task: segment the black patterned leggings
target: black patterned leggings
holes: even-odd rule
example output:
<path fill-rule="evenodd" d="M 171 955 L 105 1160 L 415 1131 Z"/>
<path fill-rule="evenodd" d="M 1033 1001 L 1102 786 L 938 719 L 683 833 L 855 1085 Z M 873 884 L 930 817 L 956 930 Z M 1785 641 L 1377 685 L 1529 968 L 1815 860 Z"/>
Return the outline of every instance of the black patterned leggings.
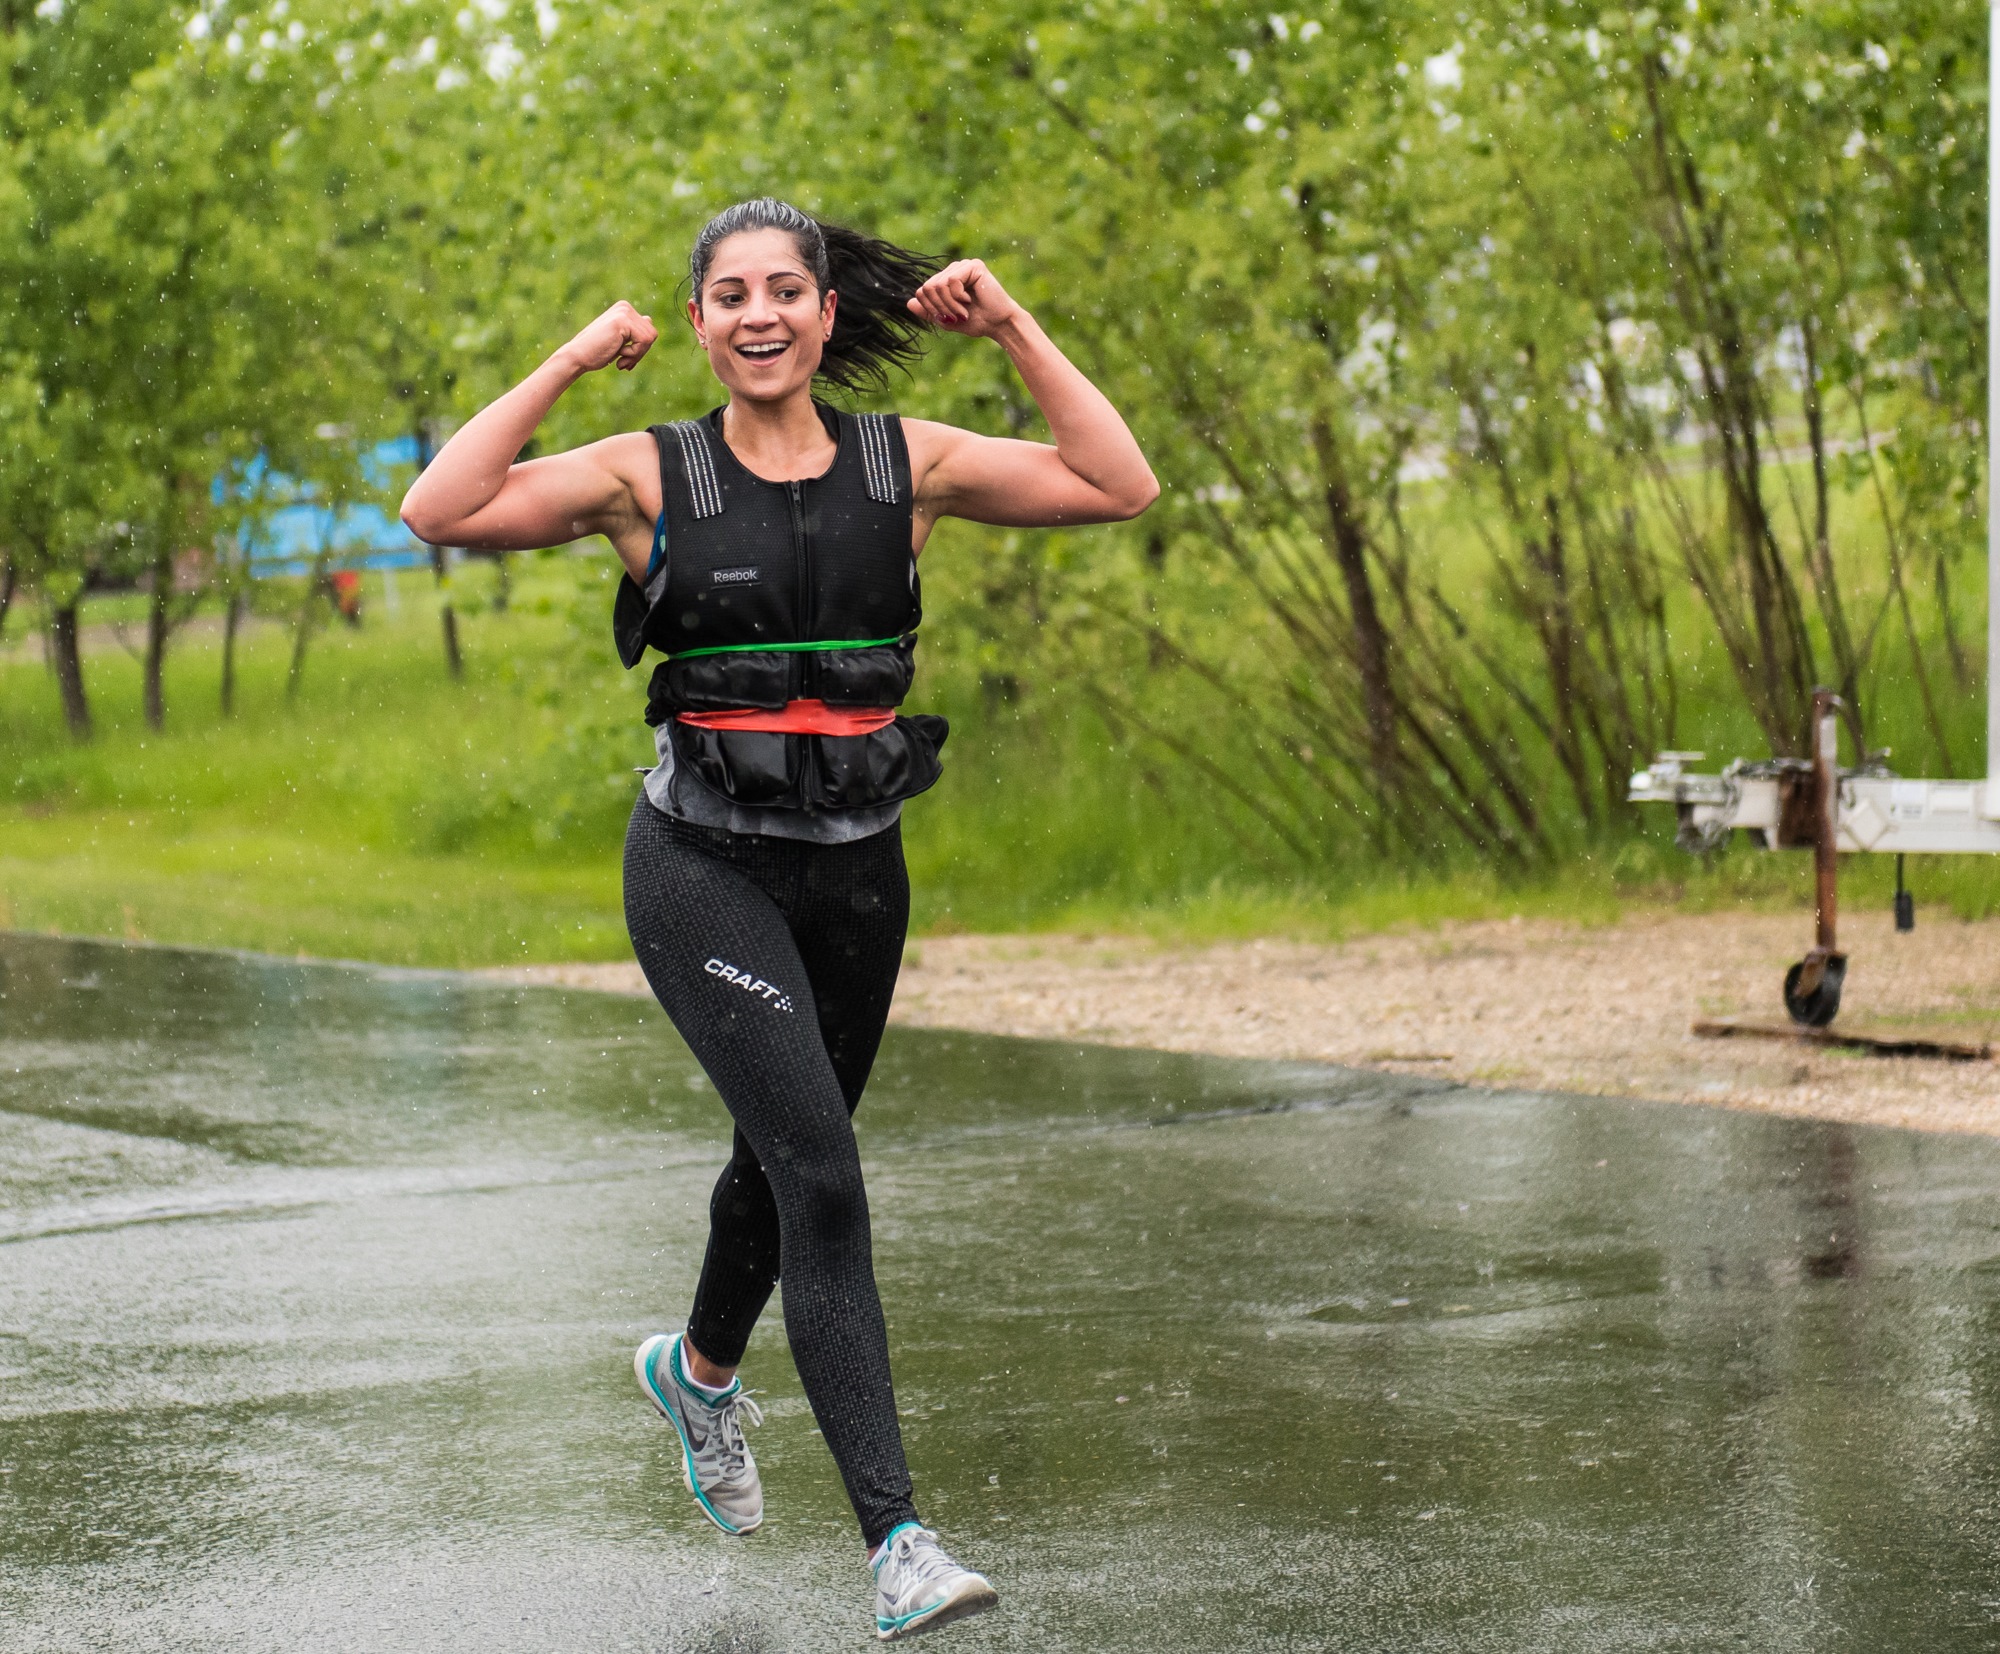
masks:
<path fill-rule="evenodd" d="M 738 1365 L 758 1316 L 781 1277 L 786 1331 L 804 1389 L 871 1547 L 915 1513 L 893 1397 L 885 1325 L 873 1273 L 868 1206 L 851 1121 L 878 1048 L 899 968 L 909 912 L 899 826 L 837 846 L 738 834 L 668 818 L 641 796 L 630 821 L 624 857 L 624 895 L 629 934 L 649 984 L 716 1088 L 735 1122 L 734 1153 L 712 1195 L 710 1239 L 687 1331 L 692 1347 L 718 1366 Z"/>

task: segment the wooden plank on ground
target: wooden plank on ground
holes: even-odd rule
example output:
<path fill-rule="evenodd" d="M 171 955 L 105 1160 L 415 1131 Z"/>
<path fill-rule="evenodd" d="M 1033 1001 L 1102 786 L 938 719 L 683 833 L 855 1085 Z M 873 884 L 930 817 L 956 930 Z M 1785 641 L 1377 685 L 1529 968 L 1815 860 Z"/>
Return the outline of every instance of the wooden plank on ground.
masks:
<path fill-rule="evenodd" d="M 1691 1027 L 1697 1036 L 1712 1038 L 1753 1037 L 1839 1048 L 1856 1049 L 1883 1056 L 1921 1057 L 1957 1061 L 1987 1061 L 1993 1058 L 1993 1047 L 1988 1041 L 1972 1042 L 1897 1033 L 1878 1033 L 1726 1019 L 1698 1019 Z"/>

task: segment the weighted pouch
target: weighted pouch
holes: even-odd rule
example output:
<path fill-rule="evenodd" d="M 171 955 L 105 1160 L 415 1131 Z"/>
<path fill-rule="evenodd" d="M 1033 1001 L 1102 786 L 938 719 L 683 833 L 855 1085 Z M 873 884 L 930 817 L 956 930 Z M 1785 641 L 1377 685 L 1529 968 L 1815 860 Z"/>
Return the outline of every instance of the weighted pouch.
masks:
<path fill-rule="evenodd" d="M 898 706 L 910 692 L 915 670 L 915 637 L 906 637 L 892 644 L 857 649 L 825 651 L 814 656 L 814 693 L 829 704 L 884 708 Z"/>
<path fill-rule="evenodd" d="M 948 735 L 948 721 L 941 716 L 899 716 L 889 725 L 864 735 L 806 737 L 817 744 L 819 804 L 830 809 L 867 807 L 912 797 L 934 785 L 942 773 L 939 752 Z"/>
<path fill-rule="evenodd" d="M 760 650 L 668 660 L 657 665 L 649 683 L 647 722 L 656 725 L 679 711 L 716 711 L 748 708 L 780 712 L 796 694 L 796 654 Z"/>
<path fill-rule="evenodd" d="M 675 722 L 670 726 L 676 762 L 684 765 L 712 790 L 742 805 L 798 805 L 802 737 L 764 731 L 706 729 Z"/>

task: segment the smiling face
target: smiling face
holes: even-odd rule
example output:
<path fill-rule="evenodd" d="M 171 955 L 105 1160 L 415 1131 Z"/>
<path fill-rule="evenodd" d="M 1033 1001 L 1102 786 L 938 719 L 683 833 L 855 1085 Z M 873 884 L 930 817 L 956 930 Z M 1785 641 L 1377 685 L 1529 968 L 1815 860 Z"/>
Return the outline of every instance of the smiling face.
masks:
<path fill-rule="evenodd" d="M 759 229 L 730 236 L 716 245 L 701 290 L 689 304 L 690 318 L 703 341 L 716 376 L 736 396 L 761 401 L 783 400 L 811 384 L 833 324 L 836 294 L 821 295 L 793 237 L 780 229 Z"/>

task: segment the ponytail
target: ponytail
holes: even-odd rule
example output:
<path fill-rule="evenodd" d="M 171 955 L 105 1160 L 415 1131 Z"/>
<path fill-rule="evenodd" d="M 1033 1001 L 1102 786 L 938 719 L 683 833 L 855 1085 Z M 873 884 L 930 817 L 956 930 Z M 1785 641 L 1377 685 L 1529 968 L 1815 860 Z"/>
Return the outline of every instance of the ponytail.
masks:
<path fill-rule="evenodd" d="M 817 376 L 843 389 L 858 391 L 883 387 L 892 368 L 906 369 L 922 355 L 927 323 L 906 309 L 917 288 L 941 267 L 941 262 L 847 227 L 819 220 L 786 203 L 767 197 L 738 203 L 713 217 L 697 236 L 689 261 L 696 305 L 717 245 L 733 234 L 769 228 L 789 233 L 823 294 L 832 290 L 839 295 L 831 337 L 825 343 Z"/>

